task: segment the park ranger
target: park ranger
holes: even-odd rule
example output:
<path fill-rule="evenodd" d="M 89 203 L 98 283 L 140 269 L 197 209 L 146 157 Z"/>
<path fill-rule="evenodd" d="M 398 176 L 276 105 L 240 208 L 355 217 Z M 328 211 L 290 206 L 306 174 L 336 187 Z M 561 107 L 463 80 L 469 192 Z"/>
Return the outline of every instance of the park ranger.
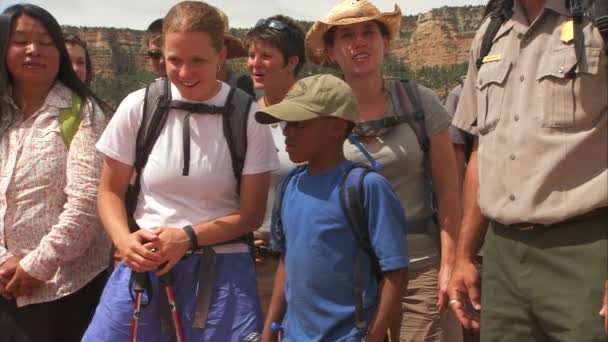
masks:
<path fill-rule="evenodd" d="M 608 277 L 608 64 L 606 40 L 608 20 L 605 0 L 595 0 L 595 7 L 589 7 L 592 1 L 574 0 L 503 0 L 502 4 L 482 25 L 473 42 L 468 73 L 454 121 L 455 126 L 477 135 L 465 180 L 464 213 L 457 250 L 456 267 L 449 286 L 450 305 L 465 328 L 481 329 L 481 341 L 605 341 L 608 333 L 608 313 L 606 309 Z M 480 291 L 478 272 L 472 263 L 490 222 L 484 247 L 483 296 Z"/>

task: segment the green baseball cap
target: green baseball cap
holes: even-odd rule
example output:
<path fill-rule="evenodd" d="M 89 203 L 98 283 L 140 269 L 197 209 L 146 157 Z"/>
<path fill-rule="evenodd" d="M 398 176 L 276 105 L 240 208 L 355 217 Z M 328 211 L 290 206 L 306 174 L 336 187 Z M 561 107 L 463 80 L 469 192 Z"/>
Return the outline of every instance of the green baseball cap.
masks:
<path fill-rule="evenodd" d="M 263 108 L 256 112 L 255 117 L 258 122 L 264 124 L 270 124 L 282 121 L 291 122 L 304 121 L 322 117 L 330 117 L 339 118 L 354 123 L 359 122 L 359 107 L 355 97 L 349 85 L 341 79 L 331 75 L 323 74 L 304 78 L 296 82 L 280 103 Z"/>

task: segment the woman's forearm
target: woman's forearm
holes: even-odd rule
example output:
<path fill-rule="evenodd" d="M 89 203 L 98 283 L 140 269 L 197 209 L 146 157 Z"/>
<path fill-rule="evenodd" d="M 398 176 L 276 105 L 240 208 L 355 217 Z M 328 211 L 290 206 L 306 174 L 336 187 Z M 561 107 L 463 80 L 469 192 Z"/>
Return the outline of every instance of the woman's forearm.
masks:
<path fill-rule="evenodd" d="M 458 238 L 458 233 L 461 217 L 461 199 L 460 186 L 458 182 L 458 171 L 456 165 L 456 160 L 453 149 L 446 129 L 432 139 L 431 143 L 430 158 L 431 163 L 432 183 L 434 192 L 437 196 L 437 201 L 439 213 L 439 224 L 441 232 L 440 236 L 441 240 L 442 263 L 454 261 L 455 256 L 456 242 Z"/>
<path fill-rule="evenodd" d="M 270 172 L 265 172 L 260 174 L 248 175 L 244 175 L 241 180 L 240 202 L 238 211 L 228 215 L 203 223 L 198 223 L 193 227 L 197 237 L 198 244 L 201 246 L 207 246 L 226 242 L 246 234 L 254 231 L 262 225 L 264 217 L 270 179 Z"/>
<path fill-rule="evenodd" d="M 116 246 L 130 234 L 124 202 L 124 197 L 117 194 L 111 191 L 103 190 L 100 189 L 98 196 L 98 207 L 101 220 L 106 231 Z"/>
<path fill-rule="evenodd" d="M 255 231 L 262 224 L 256 218 L 252 218 L 241 212 L 236 212 L 204 223 L 196 224 L 193 228 L 197 236 L 198 246 L 208 246 L 218 244 L 235 239 L 248 233 Z"/>

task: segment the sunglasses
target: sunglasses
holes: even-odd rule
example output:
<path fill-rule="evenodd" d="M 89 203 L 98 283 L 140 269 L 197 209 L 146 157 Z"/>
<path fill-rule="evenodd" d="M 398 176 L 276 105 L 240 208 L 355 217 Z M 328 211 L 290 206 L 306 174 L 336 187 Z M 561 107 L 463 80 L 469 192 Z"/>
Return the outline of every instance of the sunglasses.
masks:
<path fill-rule="evenodd" d="M 258 20 L 253 29 L 257 29 L 266 27 L 280 31 L 288 31 L 289 27 L 283 22 L 276 20 L 275 20 L 262 19 Z"/>
<path fill-rule="evenodd" d="M 152 59 L 159 59 L 163 56 L 162 55 L 161 51 L 157 50 L 148 50 L 147 52 L 147 56 Z"/>

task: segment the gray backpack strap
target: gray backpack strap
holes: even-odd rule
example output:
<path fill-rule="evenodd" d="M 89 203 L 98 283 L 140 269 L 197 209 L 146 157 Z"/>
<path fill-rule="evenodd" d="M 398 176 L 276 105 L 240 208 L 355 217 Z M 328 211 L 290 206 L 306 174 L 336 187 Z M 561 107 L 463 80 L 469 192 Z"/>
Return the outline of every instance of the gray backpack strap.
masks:
<path fill-rule="evenodd" d="M 232 162 L 233 172 L 237 182 L 237 192 L 240 193 L 241 178 L 246 156 L 247 148 L 247 131 L 249 112 L 254 99 L 242 90 L 237 88 L 231 88 L 230 92 L 226 101 L 226 110 L 223 115 L 223 130 L 228 146 Z"/>

